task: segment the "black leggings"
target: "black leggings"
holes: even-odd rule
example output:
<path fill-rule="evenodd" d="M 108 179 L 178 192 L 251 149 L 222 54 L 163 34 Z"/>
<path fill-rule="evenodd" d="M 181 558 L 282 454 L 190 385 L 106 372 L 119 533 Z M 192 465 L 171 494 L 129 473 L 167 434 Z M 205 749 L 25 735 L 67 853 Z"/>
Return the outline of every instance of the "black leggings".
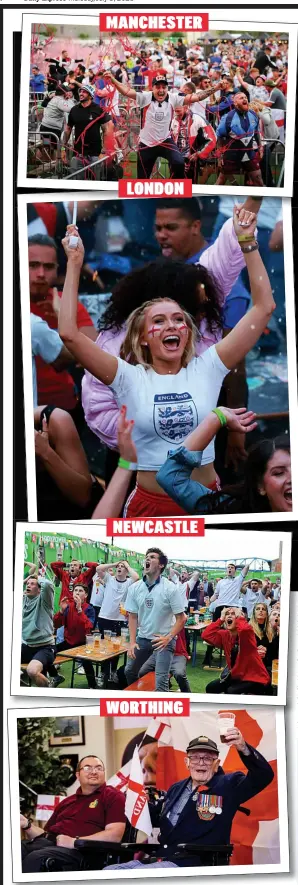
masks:
<path fill-rule="evenodd" d="M 271 688 L 270 684 L 266 685 L 261 683 L 250 681 L 245 681 L 228 679 L 223 682 L 218 679 L 207 684 L 205 689 L 206 693 L 215 693 L 238 694 L 246 694 L 267 695 L 271 695 Z"/>
<path fill-rule="evenodd" d="M 86 676 L 88 684 L 88 687 L 93 689 L 97 688 L 94 671 L 93 665 L 92 665 L 91 661 L 86 661 L 82 659 L 81 664 L 83 666 Z M 61 650 L 67 650 L 73 648 L 70 644 L 65 641 L 57 644 L 56 647 L 56 652 L 58 655 Z"/>

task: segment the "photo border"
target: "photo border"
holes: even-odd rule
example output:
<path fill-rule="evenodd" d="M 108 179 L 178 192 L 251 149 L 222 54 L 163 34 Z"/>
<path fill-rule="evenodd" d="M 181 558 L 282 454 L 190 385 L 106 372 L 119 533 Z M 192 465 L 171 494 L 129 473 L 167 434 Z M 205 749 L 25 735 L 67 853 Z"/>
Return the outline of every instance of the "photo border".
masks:
<path fill-rule="evenodd" d="M 184 868 L 181 873 L 181 867 L 158 870 L 155 868 L 150 871 L 150 866 L 145 866 L 143 874 L 139 869 L 125 871 L 121 869 L 121 878 L 127 879 L 160 878 L 175 878 L 212 876 L 246 874 L 289 873 L 288 820 L 287 793 L 284 788 L 287 773 L 286 767 L 285 729 L 284 708 L 279 708 L 275 712 L 278 788 L 280 859 L 280 864 L 264 864 L 240 865 L 229 867 L 227 872 L 227 866 L 209 867 L 198 867 Z M 10 808 L 11 814 L 13 882 L 37 882 L 41 885 L 41 881 L 64 881 L 68 879 L 68 873 L 43 873 L 41 878 L 40 873 L 22 873 L 21 866 L 20 835 L 18 826 L 12 824 L 19 819 L 19 794 L 18 767 L 16 763 L 18 756 L 17 729 L 17 719 L 23 716 L 31 716 L 45 717 L 59 715 L 59 708 L 30 707 L 8 710 L 9 763 L 10 777 Z M 98 871 L 78 871 L 69 873 L 71 881 L 87 881 L 101 879 L 105 880 L 119 878 L 118 870 L 110 871 L 100 870 Z M 69 715 L 85 715 L 100 715 L 97 708 L 87 706 L 69 707 Z M 192 703 L 190 714 L 199 712 Z M 247 706 L 242 703 L 236 706 L 243 708 Z M 231 696 L 231 706 L 236 707 Z"/>
<path fill-rule="evenodd" d="M 258 196 L 269 196 L 291 197 L 293 192 L 294 147 L 295 141 L 296 66 L 297 60 L 297 24 L 290 22 L 262 21 L 262 12 L 254 9 L 254 21 L 248 21 L 241 19 L 247 10 L 229 8 L 224 10 L 225 19 L 217 18 L 217 10 L 208 9 L 210 30 L 230 30 L 235 27 L 235 14 L 239 15 L 236 21 L 244 29 L 250 30 L 256 24 L 259 28 L 268 31 L 268 24 L 273 32 L 280 27 L 289 31 L 288 80 L 292 85 L 288 92 L 287 101 L 287 129 L 285 147 L 284 187 L 253 187 L 253 195 Z M 88 25 L 93 15 L 93 11 L 87 16 L 64 15 L 53 11 L 49 13 L 23 13 L 22 39 L 20 107 L 19 120 L 19 144 L 28 145 L 28 105 L 30 70 L 31 32 L 31 25 L 51 21 L 59 24 Z M 27 176 L 27 151 L 19 151 L 17 181 L 18 187 L 41 187 L 58 188 L 65 191 L 72 190 L 74 186 L 73 180 L 32 178 Z M 193 195 L 202 194 L 212 195 L 220 193 L 220 195 L 229 194 L 236 196 L 240 191 L 246 195 L 252 192 L 251 186 L 240 186 L 224 185 L 219 188 L 216 184 L 210 185 L 193 185 Z M 75 180 L 75 190 L 107 191 L 118 192 L 118 182 L 85 181 Z M 94 26 L 99 22 L 98 17 L 94 16 Z M 133 8 L 134 15 L 140 10 Z M 187 11 L 181 7 L 183 14 Z M 147 12 L 143 7 L 141 13 Z"/>
<path fill-rule="evenodd" d="M 67 698 L 73 698 L 74 692 L 78 698 L 90 698 L 90 688 L 42 688 L 20 685 L 20 659 L 22 628 L 22 610 L 24 555 L 24 540 L 25 532 L 55 534 L 60 532 L 71 535 L 77 532 L 79 537 L 85 537 L 87 525 L 91 529 L 90 523 L 46 523 L 42 522 L 32 523 L 16 522 L 14 600 L 12 618 L 11 696 L 47 697 L 56 698 L 62 701 Z M 274 536 L 282 542 L 281 599 L 281 623 L 279 657 L 279 683 L 277 696 L 245 695 L 245 705 L 264 706 L 276 707 L 286 704 L 287 690 L 287 670 L 290 588 L 291 566 L 291 532 L 274 532 Z M 190 698 L 191 703 L 228 703 L 239 704 L 239 695 L 210 694 L 193 692 L 189 695 L 181 692 L 158 692 L 158 697 L 178 699 L 182 697 Z M 111 539 L 105 535 L 105 521 L 100 525 L 94 522 L 94 534 L 102 528 L 102 535 L 95 539 L 111 546 Z M 111 698 L 111 689 L 93 689 L 92 698 Z M 135 699 L 148 698 L 153 693 L 146 691 L 133 692 Z M 264 532 L 249 532 L 250 536 L 254 534 L 263 536 Z M 196 545 L 198 541 L 189 538 L 190 544 Z M 115 688 L 115 699 L 122 689 Z M 133 537 L 129 537 L 129 544 L 133 549 Z M 203 548 L 205 538 L 201 538 L 199 544 Z M 157 538 L 161 544 L 160 536 L 152 536 L 151 540 Z M 247 531 L 239 529 L 245 538 Z M 119 536 L 119 546 L 121 546 L 121 536 Z M 237 540 L 233 530 L 236 545 Z"/>
<path fill-rule="evenodd" d="M 25 439 L 28 515 L 29 520 L 37 521 L 37 501 L 34 436 L 32 363 L 31 342 L 29 276 L 27 244 L 28 240 L 27 215 L 27 203 L 50 202 L 63 202 L 62 194 L 34 194 L 18 195 L 18 216 L 21 308 L 24 395 Z M 283 212 L 284 246 L 284 264 L 287 356 L 289 408 L 290 442 L 298 438 L 298 398 L 297 375 L 295 300 L 292 235 L 291 201 L 284 198 L 281 203 Z M 227 525 L 237 520 L 248 524 L 263 522 L 265 524 L 283 521 L 288 522 L 298 519 L 298 459 L 292 458 L 291 468 L 292 474 L 292 511 L 248 514 L 239 514 L 205 515 L 205 525 Z M 80 200 L 87 195 L 90 201 L 115 199 L 111 193 L 91 194 L 78 195 L 75 191 L 68 194 L 69 199 Z M 80 524 L 84 520 L 73 520 Z"/>

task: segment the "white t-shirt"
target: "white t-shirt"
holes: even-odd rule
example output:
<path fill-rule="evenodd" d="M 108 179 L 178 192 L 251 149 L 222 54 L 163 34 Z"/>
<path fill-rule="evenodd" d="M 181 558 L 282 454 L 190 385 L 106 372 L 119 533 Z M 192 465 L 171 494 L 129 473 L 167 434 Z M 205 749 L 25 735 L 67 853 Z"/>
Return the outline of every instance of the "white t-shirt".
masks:
<path fill-rule="evenodd" d="M 215 607 L 222 605 L 232 606 L 236 606 L 241 608 L 245 605 L 243 601 L 242 594 L 240 594 L 241 587 L 245 576 L 242 572 L 238 577 L 232 578 L 227 577 L 219 581 L 215 590 L 217 597 Z"/>
<path fill-rule="evenodd" d="M 134 420 L 133 438 L 137 449 L 139 470 L 157 471 L 167 458 L 168 451 L 179 447 L 191 431 L 195 429 L 209 412 L 216 406 L 222 383 L 229 370 L 225 367 L 217 353 L 215 344 L 201 355 L 192 359 L 188 366 L 175 375 L 160 375 L 151 368 L 147 370 L 141 365 L 133 366 L 118 357 L 118 369 L 114 380 L 110 386 L 120 408 L 124 403 L 127 407 L 127 417 Z M 204 451 L 201 465 L 214 462 L 214 445 L 213 440 Z"/>
<path fill-rule="evenodd" d="M 246 592 L 243 594 L 241 594 L 242 600 L 242 605 L 247 609 L 247 613 L 249 620 L 251 617 L 253 612 L 254 604 L 261 603 L 266 604 L 268 609 L 271 601 L 272 600 L 266 598 L 264 594 L 263 594 L 261 590 L 254 592 L 251 588 L 247 588 Z"/>
<path fill-rule="evenodd" d="M 35 356 L 39 356 L 48 364 L 53 363 L 58 357 L 63 347 L 63 343 L 57 331 L 50 328 L 46 322 L 39 317 L 31 313 L 30 315 L 31 331 L 32 367 L 33 397 L 33 404 L 35 408 L 38 402 L 37 381 L 36 366 L 35 361 Z"/>
<path fill-rule="evenodd" d="M 105 577 L 103 599 L 100 612 L 100 617 L 113 620 L 125 620 L 125 616 L 120 613 L 120 604 L 125 601 L 129 587 L 133 582 L 131 578 L 129 578 L 124 581 L 119 581 L 114 577 L 108 574 Z"/>
<path fill-rule="evenodd" d="M 103 599 L 104 591 L 104 587 L 102 581 L 96 574 L 93 578 L 92 587 L 92 591 L 90 599 L 90 604 L 97 607 L 101 606 Z"/>
<path fill-rule="evenodd" d="M 190 578 L 189 581 L 183 582 L 183 583 L 179 580 L 178 575 L 174 574 L 171 580 L 178 588 L 181 594 L 184 609 L 187 608 L 188 602 L 191 595 L 191 591 L 192 591 L 197 581 L 197 579 Z"/>
<path fill-rule="evenodd" d="M 127 595 L 126 605 L 127 611 L 138 615 L 138 626 L 137 637 L 144 638 L 152 639 L 155 634 L 166 635 L 170 630 L 173 623 L 173 615 L 183 613 L 183 604 L 180 591 L 173 582 L 161 576 L 159 581 L 150 590 L 143 579 L 133 583 Z"/>
<path fill-rule="evenodd" d="M 152 92 L 138 92 L 135 98 L 140 109 L 145 109 L 144 111 L 139 139 L 143 143 L 148 146 L 154 146 L 164 142 L 170 135 L 170 129 L 174 111 L 179 106 L 183 106 L 184 96 L 180 96 L 176 93 L 169 93 L 166 100 L 161 103 L 152 99 Z"/>

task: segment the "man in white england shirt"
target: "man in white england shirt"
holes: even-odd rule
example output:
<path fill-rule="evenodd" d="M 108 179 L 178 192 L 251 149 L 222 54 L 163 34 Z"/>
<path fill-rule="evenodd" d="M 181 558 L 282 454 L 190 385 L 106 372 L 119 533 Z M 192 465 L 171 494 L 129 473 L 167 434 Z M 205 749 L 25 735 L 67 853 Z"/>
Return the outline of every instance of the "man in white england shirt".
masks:
<path fill-rule="evenodd" d="M 110 72 L 105 72 L 104 78 L 113 84 L 121 94 L 136 101 L 142 115 L 139 145 L 137 155 L 137 178 L 149 180 L 155 163 L 158 158 L 164 158 L 168 161 L 171 177 L 182 180 L 185 176 L 185 161 L 178 149 L 171 135 L 170 129 L 175 109 L 184 105 L 190 105 L 204 98 L 211 93 L 213 89 L 188 95 L 180 95 L 176 93 L 169 92 L 166 76 L 158 73 L 152 82 L 152 92 L 137 92 L 132 88 L 117 81 Z"/>
<path fill-rule="evenodd" d="M 226 570 L 226 577 L 218 582 L 214 595 L 211 598 L 211 602 L 216 601 L 217 604 L 214 613 L 214 620 L 217 620 L 220 616 L 222 609 L 226 606 L 236 606 L 241 608 L 243 604 L 240 597 L 242 585 L 249 570 L 249 565 L 245 565 L 242 569 L 239 576 L 236 578 L 236 565 L 233 563 L 228 563 Z"/>
<path fill-rule="evenodd" d="M 120 611 L 125 602 L 129 587 L 133 583 L 139 578 L 138 572 L 131 567 L 127 561 L 121 560 L 113 564 L 116 568 L 116 572 L 115 577 L 110 573 L 111 563 L 99 564 L 96 571 L 99 579 L 103 581 L 101 605 L 97 623 L 103 639 L 105 630 L 109 630 L 121 636 L 121 626 L 126 619 L 125 615 Z M 117 670 L 119 656 L 112 658 L 111 667 L 112 681 L 118 683 Z M 110 665 L 109 662 L 102 664 L 101 670 L 103 677 L 103 684 L 106 685 L 106 681 L 110 670 Z"/>

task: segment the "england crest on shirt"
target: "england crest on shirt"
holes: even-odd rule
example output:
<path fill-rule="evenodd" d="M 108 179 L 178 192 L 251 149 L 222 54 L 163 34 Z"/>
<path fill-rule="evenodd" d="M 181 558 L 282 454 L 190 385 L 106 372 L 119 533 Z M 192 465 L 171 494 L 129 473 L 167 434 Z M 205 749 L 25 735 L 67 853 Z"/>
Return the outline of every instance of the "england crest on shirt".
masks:
<path fill-rule="evenodd" d="M 187 391 L 182 393 L 172 393 L 157 395 L 154 398 L 154 413 L 153 417 L 154 427 L 157 435 L 168 442 L 178 444 L 182 442 L 185 438 L 198 424 L 198 418 L 196 406 L 191 396 Z"/>

